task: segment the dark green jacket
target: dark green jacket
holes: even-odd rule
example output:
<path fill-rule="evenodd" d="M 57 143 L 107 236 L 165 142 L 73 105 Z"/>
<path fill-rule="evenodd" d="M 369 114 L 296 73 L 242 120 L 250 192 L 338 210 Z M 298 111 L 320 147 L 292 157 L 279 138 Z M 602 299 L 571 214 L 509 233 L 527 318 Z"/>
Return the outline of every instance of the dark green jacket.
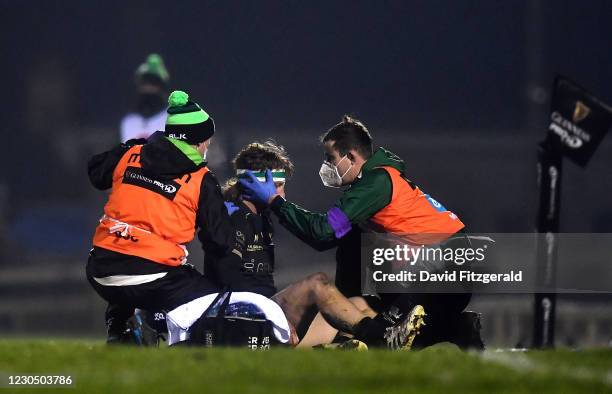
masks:
<path fill-rule="evenodd" d="M 392 185 L 390 177 L 386 171 L 376 167 L 390 166 L 404 173 L 404 163 L 398 156 L 383 148 L 378 148 L 370 158 L 364 163 L 360 176 L 343 194 L 334 205 L 344 213 L 352 225 L 358 225 L 363 224 L 377 212 L 390 203 L 392 195 Z M 281 198 L 276 198 L 271 205 L 273 211 L 278 215 L 281 224 L 298 237 L 317 249 L 325 249 L 335 246 L 335 241 L 343 236 L 337 236 L 328 219 L 328 214 L 314 213 Z"/>

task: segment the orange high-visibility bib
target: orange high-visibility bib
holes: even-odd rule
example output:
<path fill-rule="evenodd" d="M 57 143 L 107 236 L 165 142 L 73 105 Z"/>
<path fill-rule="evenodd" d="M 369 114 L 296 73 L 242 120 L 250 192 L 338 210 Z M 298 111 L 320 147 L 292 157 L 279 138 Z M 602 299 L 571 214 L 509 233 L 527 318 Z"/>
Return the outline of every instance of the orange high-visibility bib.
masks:
<path fill-rule="evenodd" d="M 175 180 L 160 180 L 144 174 L 140 162 L 140 153 L 143 145 L 136 145 L 129 149 L 120 160 L 113 173 L 112 191 L 104 208 L 104 214 L 96 230 L 93 241 L 94 246 L 124 254 L 136 256 L 169 266 L 178 266 L 185 262 L 187 253 L 185 245 L 194 238 L 196 227 L 196 216 L 201 185 L 204 176 L 209 171 L 206 166 Z"/>
<path fill-rule="evenodd" d="M 418 187 L 410 185 L 397 169 L 389 166 L 382 166 L 390 176 L 392 183 L 392 197 L 390 203 L 370 218 L 370 222 L 374 224 L 374 228 L 390 233 L 402 234 L 404 238 L 418 244 L 433 244 L 444 240 L 462 229 L 464 225 L 458 217 L 435 200 L 421 191 Z"/>

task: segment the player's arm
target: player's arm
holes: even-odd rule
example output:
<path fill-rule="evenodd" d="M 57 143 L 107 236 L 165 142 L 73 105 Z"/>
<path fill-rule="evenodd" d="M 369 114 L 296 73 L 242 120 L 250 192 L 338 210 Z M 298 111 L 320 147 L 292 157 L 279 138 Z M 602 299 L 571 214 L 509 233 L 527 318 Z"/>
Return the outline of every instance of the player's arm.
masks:
<path fill-rule="evenodd" d="M 249 260 L 258 254 L 249 253 L 247 249 L 246 245 L 253 242 L 254 236 L 252 225 L 247 216 L 241 210 L 230 214 L 230 218 L 238 247 L 229 252 L 217 248 L 216 250 L 208 249 L 205 255 L 204 273 L 210 280 L 223 287 L 227 287 L 231 290 L 236 291 L 251 291 L 250 286 L 242 272 L 242 268 L 245 262 L 253 263 Z"/>
<path fill-rule="evenodd" d="M 204 251 L 212 251 L 215 253 L 231 253 L 237 256 L 241 256 L 243 244 L 239 243 L 236 237 L 236 232 L 227 211 L 218 181 L 212 173 L 208 172 L 204 177 L 201 187 L 196 222 L 199 228 L 198 237 L 202 244 Z"/>
<path fill-rule="evenodd" d="M 350 231 L 352 225 L 363 223 L 384 207 L 390 203 L 392 194 L 392 184 L 387 172 L 381 169 L 372 171 L 365 177 L 353 184 L 327 213 L 323 214 L 311 212 L 278 196 L 271 201 L 271 208 L 278 216 L 282 224 L 302 240 L 314 242 L 330 242 L 340 238 Z"/>
<path fill-rule="evenodd" d="M 146 143 L 146 139 L 139 139 L 135 140 L 131 140 L 116 146 L 110 150 L 93 156 L 88 163 L 88 174 L 90 181 L 94 187 L 100 190 L 105 190 L 112 187 L 113 173 L 118 163 L 126 152 L 134 145 Z"/>

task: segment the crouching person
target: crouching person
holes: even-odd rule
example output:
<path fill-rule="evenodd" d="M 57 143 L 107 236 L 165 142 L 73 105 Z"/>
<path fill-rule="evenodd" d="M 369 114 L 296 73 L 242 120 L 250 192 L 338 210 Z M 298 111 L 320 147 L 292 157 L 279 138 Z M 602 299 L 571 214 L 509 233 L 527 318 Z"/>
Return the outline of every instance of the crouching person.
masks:
<path fill-rule="evenodd" d="M 206 253 L 213 252 L 217 255 L 232 255 L 239 260 L 240 251 L 235 250 L 234 235 L 217 180 L 206 166 L 205 158 L 215 129 L 213 120 L 197 103 L 190 101 L 186 92 L 176 91 L 170 94 L 166 131 L 156 133 L 148 140 L 134 140 L 91 158 L 88 167 L 89 177 L 94 187 L 101 190 L 111 189 L 102 217 L 95 233 L 86 271 L 88 280 L 98 294 L 109 303 L 106 313 L 108 343 L 120 342 L 125 331 L 127 320 L 134 315 L 134 308 L 155 311 L 173 309 L 200 296 L 218 292 L 219 288 L 187 263 L 187 250 L 185 245 L 193 239 L 196 231 Z"/>

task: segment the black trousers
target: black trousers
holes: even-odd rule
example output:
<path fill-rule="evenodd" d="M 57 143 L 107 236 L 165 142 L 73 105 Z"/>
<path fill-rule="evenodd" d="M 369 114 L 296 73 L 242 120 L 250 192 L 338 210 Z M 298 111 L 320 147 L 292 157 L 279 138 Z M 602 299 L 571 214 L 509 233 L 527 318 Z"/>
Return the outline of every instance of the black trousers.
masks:
<path fill-rule="evenodd" d="M 402 312 L 407 312 L 411 310 L 413 306 L 419 304 L 423 306 L 431 321 L 443 324 L 449 319 L 453 319 L 465 309 L 471 300 L 471 289 L 462 284 L 452 286 L 457 292 L 450 293 L 430 292 L 422 292 L 391 294 L 381 294 L 382 303 L 389 307 L 394 305 Z M 471 248 L 471 242 L 463 230 L 440 245 L 446 249 Z M 458 265 L 453 262 L 449 264 L 448 270 L 453 270 L 461 267 L 466 268 L 471 264 L 467 263 L 464 266 Z M 428 267 L 434 269 L 440 269 L 433 266 Z"/>
<path fill-rule="evenodd" d="M 191 266 L 182 266 L 174 267 L 166 266 L 137 257 L 122 254 L 99 248 L 94 248 L 90 253 L 86 269 L 87 279 L 97 293 L 109 303 L 106 313 L 106 320 L 109 331 L 121 332 L 125 328 L 125 323 L 133 313 L 135 308 L 156 311 L 160 310 L 167 311 L 177 307 L 196 298 L 221 290 Z M 110 276 L 125 275 L 133 276 L 155 274 L 163 273 L 164 276 L 147 283 L 123 286 L 110 286 L 101 284 L 94 278 L 105 278 Z"/>
<path fill-rule="evenodd" d="M 379 313 L 386 313 L 392 318 L 400 320 L 409 313 L 415 305 L 423 305 L 426 315 L 425 319 L 426 325 L 417 339 L 415 346 L 427 346 L 434 343 L 450 340 L 461 321 L 461 315 L 470 302 L 472 296 L 471 289 L 461 284 L 456 287 L 457 292 L 449 293 L 433 292 L 444 288 L 437 288 L 427 293 L 423 287 L 420 292 L 404 293 L 380 293 L 379 297 L 369 296 L 364 297 L 372 309 Z M 471 248 L 471 242 L 463 230 L 440 245 L 445 248 Z M 449 270 L 460 267 L 451 262 Z M 434 265 L 429 268 L 436 268 Z"/>

